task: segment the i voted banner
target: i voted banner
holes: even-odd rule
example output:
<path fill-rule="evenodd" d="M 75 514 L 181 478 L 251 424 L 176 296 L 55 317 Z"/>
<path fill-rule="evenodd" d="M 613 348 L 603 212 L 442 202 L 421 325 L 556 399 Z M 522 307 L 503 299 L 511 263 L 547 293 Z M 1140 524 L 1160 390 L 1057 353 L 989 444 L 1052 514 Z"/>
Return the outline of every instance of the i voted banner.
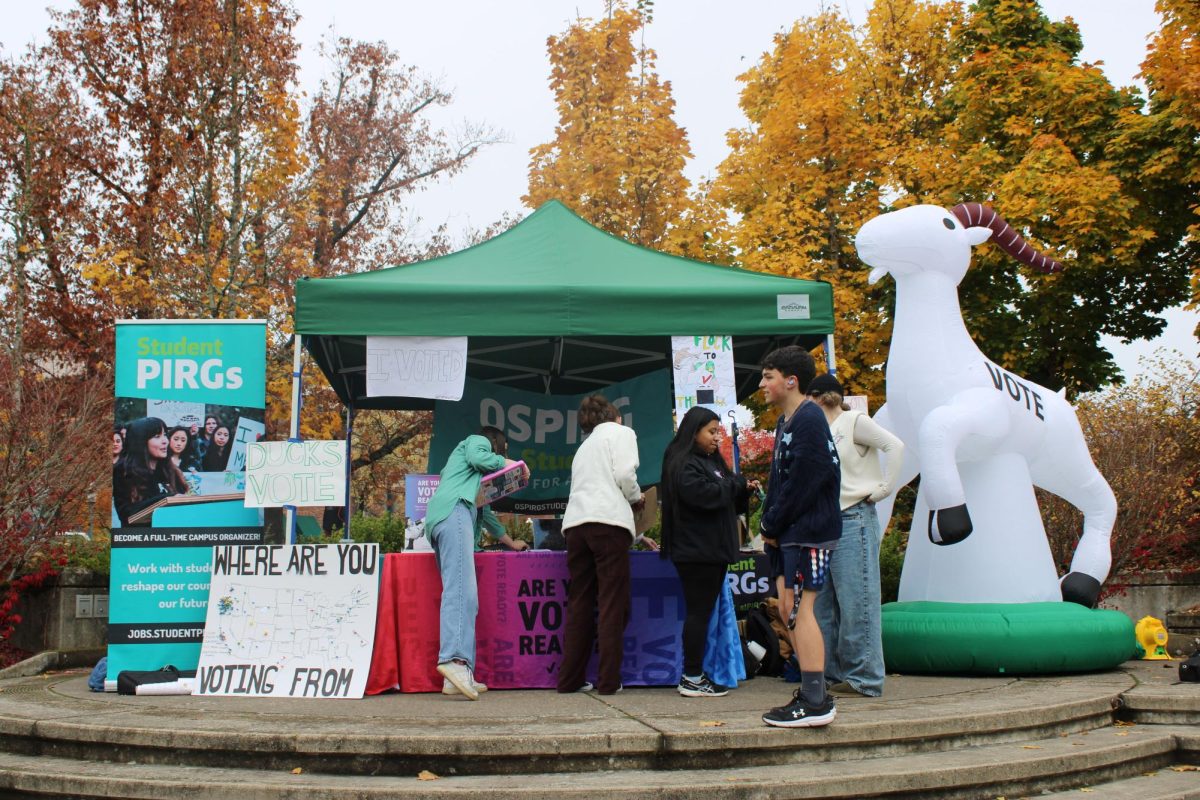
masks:
<path fill-rule="evenodd" d="M 456 444 L 486 425 L 503 430 L 508 440 L 508 458 L 525 461 L 531 472 L 530 486 L 492 506 L 498 510 L 532 514 L 562 513 L 569 493 L 572 459 L 583 437 L 577 418 L 580 401 L 592 392 L 570 395 L 549 395 L 513 389 L 468 378 L 460 402 L 438 401 L 435 407 L 434 427 L 428 471 L 439 473 Z M 660 482 L 662 454 L 673 435 L 670 374 L 664 369 L 595 390 L 609 399 L 622 415 L 622 422 L 637 433 L 640 465 L 637 480 L 644 487 Z"/>
<path fill-rule="evenodd" d="M 131 320 L 117 322 L 115 337 L 115 408 L 113 436 L 113 526 L 111 555 L 108 666 L 112 678 L 124 670 L 154 670 L 168 663 L 182 670 L 194 669 L 198 661 L 208 599 L 211 547 L 262 543 L 262 511 L 244 506 L 246 449 L 265 432 L 266 326 L 263 320 Z"/>

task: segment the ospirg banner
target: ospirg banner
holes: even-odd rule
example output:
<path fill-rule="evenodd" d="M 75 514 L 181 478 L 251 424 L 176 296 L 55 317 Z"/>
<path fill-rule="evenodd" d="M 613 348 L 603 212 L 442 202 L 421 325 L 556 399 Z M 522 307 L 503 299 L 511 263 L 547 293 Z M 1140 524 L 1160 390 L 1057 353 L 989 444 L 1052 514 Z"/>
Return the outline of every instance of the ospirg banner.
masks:
<path fill-rule="evenodd" d="M 456 444 L 486 425 L 503 430 L 508 440 L 508 458 L 525 461 L 531 470 L 530 486 L 492 505 L 498 510 L 529 514 L 563 513 L 570 488 L 571 463 L 583 437 L 576 418 L 581 399 L 589 394 L 600 393 L 609 399 L 622 415 L 623 424 L 634 429 L 638 438 L 639 461 L 638 479 L 643 488 L 660 481 L 662 454 L 673 436 L 671 379 L 669 371 L 664 369 L 585 393 L 570 395 L 548 395 L 508 388 L 468 377 L 461 401 L 436 401 L 428 472 L 439 473 Z"/>
<path fill-rule="evenodd" d="M 195 669 L 198 661 L 208 599 L 212 546 L 254 545 L 262 543 L 262 511 L 244 506 L 246 449 L 264 434 L 266 332 L 265 321 L 152 320 L 116 323 L 115 375 L 115 415 L 113 431 L 113 503 L 108 662 L 110 683 L 124 670 L 153 670 L 169 664 L 181 670 Z"/>

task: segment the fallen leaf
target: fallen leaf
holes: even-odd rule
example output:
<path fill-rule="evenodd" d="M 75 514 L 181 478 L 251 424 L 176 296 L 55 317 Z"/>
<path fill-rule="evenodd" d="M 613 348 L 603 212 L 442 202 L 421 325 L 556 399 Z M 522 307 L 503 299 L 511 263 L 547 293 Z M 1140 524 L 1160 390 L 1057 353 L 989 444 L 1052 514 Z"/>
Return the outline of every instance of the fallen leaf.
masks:
<path fill-rule="evenodd" d="M 1115 727 L 1133 727 L 1137 724 L 1135 722 L 1118 720 L 1113 723 Z"/>
<path fill-rule="evenodd" d="M 1080 742 L 1073 742 L 1072 745 L 1075 746 L 1084 746 L 1084 743 Z"/>
<path fill-rule="evenodd" d="M 1116 732 L 1115 735 L 1120 736 L 1127 736 L 1129 735 L 1127 731 L 1122 731 L 1120 732 Z"/>
<path fill-rule="evenodd" d="M 1081 792 L 1090 793 L 1096 791 L 1092 788 L 1086 787 L 1084 787 L 1080 789 Z"/>
<path fill-rule="evenodd" d="M 1042 749 L 1042 747 L 1041 746 L 1033 745 L 1025 745 L 1024 744 L 1023 749 Z"/>
<path fill-rule="evenodd" d="M 700 724 L 701 727 L 720 727 L 725 725 L 725 723 L 721 721 L 701 721 Z"/>
<path fill-rule="evenodd" d="M 418 780 L 425 781 L 438 780 L 439 776 L 427 770 L 423 770 L 417 775 Z"/>
<path fill-rule="evenodd" d="M 1141 774 L 1144 777 L 1155 777 L 1157 774 L 1157 772 L 1145 772 Z"/>
<path fill-rule="evenodd" d="M 302 774 L 303 770 L 300 766 L 291 770 L 291 774 L 295 774 L 297 775 Z"/>
<path fill-rule="evenodd" d="M 1171 771 L 1182 772 L 1189 772 L 1200 771 L 1200 767 L 1192 765 L 1175 765 L 1170 767 Z"/>

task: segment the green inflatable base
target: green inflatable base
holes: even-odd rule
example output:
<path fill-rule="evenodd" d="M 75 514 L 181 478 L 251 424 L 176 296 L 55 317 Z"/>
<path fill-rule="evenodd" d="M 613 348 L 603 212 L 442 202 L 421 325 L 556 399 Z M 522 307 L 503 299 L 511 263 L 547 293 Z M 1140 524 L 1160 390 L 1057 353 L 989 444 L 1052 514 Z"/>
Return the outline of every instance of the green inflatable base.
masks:
<path fill-rule="evenodd" d="M 1135 655 L 1134 623 L 1123 613 L 1111 610 L 1095 610 L 1067 602 L 1011 603 L 959 603 L 915 601 L 889 603 L 882 606 L 883 647 L 887 671 L 899 673 L 1005 675 L 1069 673 L 1113 668 Z"/>

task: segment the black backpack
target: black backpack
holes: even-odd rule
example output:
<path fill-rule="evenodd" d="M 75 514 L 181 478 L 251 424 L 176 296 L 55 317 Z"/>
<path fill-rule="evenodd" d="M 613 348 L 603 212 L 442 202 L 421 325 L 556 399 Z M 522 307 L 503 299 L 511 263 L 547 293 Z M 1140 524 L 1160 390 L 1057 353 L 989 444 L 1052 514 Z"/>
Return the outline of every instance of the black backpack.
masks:
<path fill-rule="evenodd" d="M 783 673 L 784 661 L 780 654 L 779 639 L 771 624 L 770 616 L 764 607 L 759 606 L 750 610 L 745 620 L 745 637 L 747 641 L 752 641 L 762 646 L 765 652 L 759 661 L 757 674 L 768 676 L 778 676 Z"/>

